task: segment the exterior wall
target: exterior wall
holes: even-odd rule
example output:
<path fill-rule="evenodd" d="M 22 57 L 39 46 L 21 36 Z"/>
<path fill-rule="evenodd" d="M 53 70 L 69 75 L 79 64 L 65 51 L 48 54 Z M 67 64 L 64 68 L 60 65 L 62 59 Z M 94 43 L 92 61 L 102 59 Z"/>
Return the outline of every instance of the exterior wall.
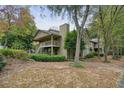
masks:
<path fill-rule="evenodd" d="M 60 39 L 61 44 L 60 42 L 60 47 L 59 54 L 60 54 L 66 57 L 67 59 L 67 51 L 68 50 L 64 49 L 64 44 L 66 35 L 69 31 L 69 24 L 65 24 L 61 25 L 59 29 L 60 29 L 61 41 Z"/>
<path fill-rule="evenodd" d="M 35 38 L 34 37 L 34 41 L 36 38 L 36 40 L 42 37 L 44 37 L 48 35 L 47 33 L 43 32 L 39 32 Z"/>
<path fill-rule="evenodd" d="M 92 52 L 95 52 L 94 48 L 98 48 L 98 43 L 94 44 L 93 42 L 88 41 L 84 42 L 86 43 L 85 48 L 83 51 L 83 57 L 84 57 L 88 54 Z M 103 50 L 103 44 L 101 40 L 100 39 L 100 44 L 99 49 L 100 47 L 100 53 L 104 54 L 102 53 L 104 53 Z M 91 52 L 91 50 L 92 50 L 92 51 Z"/>
<path fill-rule="evenodd" d="M 42 50 L 43 52 L 45 48 L 50 48 L 51 50 L 51 54 L 55 54 L 54 50 L 55 51 L 54 47 L 55 48 L 58 48 L 59 50 L 60 46 L 60 39 L 58 38 L 54 40 L 53 41 L 51 37 L 49 40 L 50 41 L 39 42 L 39 44 L 37 44 L 36 53 L 43 53 Z M 57 49 L 57 54 L 59 54 L 58 50 Z M 53 49 L 52 50 L 52 48 L 53 48 Z"/>
<path fill-rule="evenodd" d="M 67 50 L 65 49 L 64 48 L 65 39 L 66 35 L 69 31 L 69 24 L 64 24 L 60 26 L 59 29 L 60 32 L 59 32 L 61 36 L 59 37 L 61 38 L 54 39 L 61 42 L 57 42 L 60 44 L 58 45 L 59 44 L 55 45 L 57 48 L 58 46 L 58 52 L 57 50 L 58 54 L 65 56 L 67 59 Z M 94 47 L 98 48 L 96 47 L 98 47 L 96 43 L 96 46 L 94 46 L 93 42 L 92 44 L 89 40 L 84 42 L 86 43 L 85 48 L 82 52 L 83 52 L 83 57 L 90 53 L 90 51 L 91 53 L 90 48 L 93 49 L 94 49 Z M 47 45 L 46 43 L 45 45 L 45 42 L 49 42 L 47 41 L 43 42 L 39 42 L 38 46 L 39 44 L 39 46 L 36 50 L 37 54 L 38 52 L 42 52 L 43 47 L 46 47 L 44 46 L 48 47 Z M 38 35 L 34 38 L 38 38 L 37 39 L 41 37 L 43 37 L 47 35 L 48 35 L 48 33 L 42 32 L 43 33 L 38 33 Z M 100 41 L 100 48 L 102 48 L 102 51 L 101 51 L 103 54 L 103 46 L 101 40 Z M 52 38 L 49 38 L 50 40 L 48 40 L 51 41 L 51 39 Z M 49 48 L 50 46 L 51 48 L 51 44 L 47 44 L 50 45 Z M 54 46 L 54 42 L 53 45 Z"/>
<path fill-rule="evenodd" d="M 88 54 L 90 53 L 90 46 L 88 42 L 85 46 L 85 49 L 83 51 L 83 57 L 84 57 Z"/>

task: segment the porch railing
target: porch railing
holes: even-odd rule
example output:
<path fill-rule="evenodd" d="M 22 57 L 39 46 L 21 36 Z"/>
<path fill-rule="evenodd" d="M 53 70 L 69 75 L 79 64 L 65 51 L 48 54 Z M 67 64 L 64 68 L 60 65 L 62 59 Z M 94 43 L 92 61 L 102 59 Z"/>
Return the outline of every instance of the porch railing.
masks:
<path fill-rule="evenodd" d="M 45 47 L 50 46 L 60 46 L 60 41 L 54 40 L 52 45 L 51 41 L 46 41 L 41 43 L 40 46 L 45 46 L 43 47 L 47 46 Z"/>

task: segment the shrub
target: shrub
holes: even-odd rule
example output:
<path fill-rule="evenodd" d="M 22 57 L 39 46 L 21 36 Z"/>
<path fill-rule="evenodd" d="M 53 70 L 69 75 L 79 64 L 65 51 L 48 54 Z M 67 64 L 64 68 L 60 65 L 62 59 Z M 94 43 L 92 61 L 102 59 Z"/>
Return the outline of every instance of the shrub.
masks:
<path fill-rule="evenodd" d="M 52 56 L 45 54 L 30 54 L 29 57 L 30 59 L 34 59 L 36 61 L 51 62 L 58 62 L 66 60 L 65 59 L 65 57 L 61 55 L 50 55 Z"/>
<path fill-rule="evenodd" d="M 2 55 L 0 55 L 0 71 L 5 67 L 6 63 Z"/>
<path fill-rule="evenodd" d="M 26 52 L 22 50 L 8 49 L 0 49 L 0 53 L 6 57 L 10 57 L 20 59 L 26 58 L 28 56 L 28 52 L 27 54 Z"/>
<path fill-rule="evenodd" d="M 100 57 L 103 57 L 104 55 L 105 54 L 100 54 Z"/>
<path fill-rule="evenodd" d="M 88 54 L 84 57 L 87 58 L 94 58 L 92 57 L 97 56 L 97 53 L 93 52 Z"/>

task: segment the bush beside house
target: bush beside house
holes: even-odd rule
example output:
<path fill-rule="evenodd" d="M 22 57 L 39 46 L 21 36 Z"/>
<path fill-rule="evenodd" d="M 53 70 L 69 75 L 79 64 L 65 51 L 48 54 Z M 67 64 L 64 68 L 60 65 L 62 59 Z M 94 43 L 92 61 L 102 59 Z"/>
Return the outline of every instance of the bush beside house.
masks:
<path fill-rule="evenodd" d="M 92 58 L 99 55 L 97 54 L 99 53 L 93 52 L 90 53 L 85 56 L 85 58 Z M 100 56 L 101 57 L 103 57 L 105 55 L 101 53 Z"/>
<path fill-rule="evenodd" d="M 27 52 L 26 54 L 26 52 L 22 50 L 8 49 L 0 49 L 0 53 L 4 56 L 9 58 L 9 57 L 13 58 L 22 59 L 27 58 L 28 54 Z"/>
<path fill-rule="evenodd" d="M 88 54 L 84 57 L 87 58 L 94 58 L 92 57 L 97 56 L 97 53 L 93 52 Z"/>
<path fill-rule="evenodd" d="M 55 55 L 41 54 L 31 54 L 30 53 L 29 58 L 34 60 L 37 61 L 50 62 L 58 62 L 65 61 L 65 57 L 61 55 Z"/>

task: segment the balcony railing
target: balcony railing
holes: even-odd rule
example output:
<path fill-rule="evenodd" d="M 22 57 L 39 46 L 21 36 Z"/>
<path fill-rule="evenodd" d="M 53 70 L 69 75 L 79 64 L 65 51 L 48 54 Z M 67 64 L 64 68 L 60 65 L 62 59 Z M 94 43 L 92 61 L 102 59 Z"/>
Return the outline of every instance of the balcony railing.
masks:
<path fill-rule="evenodd" d="M 53 39 L 53 43 L 52 45 L 51 41 L 46 41 L 41 43 L 40 46 L 42 47 L 55 46 L 59 47 L 60 45 L 60 41 L 54 40 Z"/>

